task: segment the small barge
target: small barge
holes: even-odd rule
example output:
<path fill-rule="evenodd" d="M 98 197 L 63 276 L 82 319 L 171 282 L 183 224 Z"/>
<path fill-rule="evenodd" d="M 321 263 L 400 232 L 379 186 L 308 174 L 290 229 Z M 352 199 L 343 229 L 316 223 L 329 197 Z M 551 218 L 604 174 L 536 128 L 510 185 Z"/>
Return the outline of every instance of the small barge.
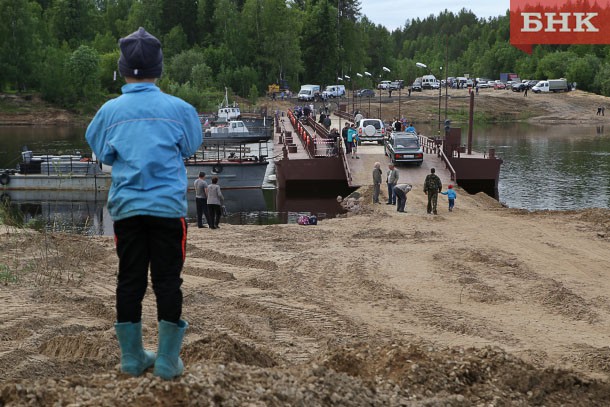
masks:
<path fill-rule="evenodd" d="M 22 159 L 16 169 L 5 169 L 0 172 L 0 190 L 4 191 L 17 190 L 32 190 L 51 191 L 55 190 L 76 191 L 108 191 L 112 182 L 110 172 L 102 168 L 99 163 L 87 157 L 83 157 L 79 154 L 71 155 L 52 155 L 48 154 L 34 155 L 30 150 L 22 151 Z"/>

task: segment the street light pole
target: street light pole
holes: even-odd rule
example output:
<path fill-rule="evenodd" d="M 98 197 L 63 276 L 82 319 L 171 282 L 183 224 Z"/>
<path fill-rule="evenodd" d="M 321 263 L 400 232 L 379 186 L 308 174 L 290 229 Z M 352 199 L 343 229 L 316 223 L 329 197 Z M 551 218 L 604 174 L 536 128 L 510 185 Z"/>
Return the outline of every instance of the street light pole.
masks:
<path fill-rule="evenodd" d="M 362 97 L 360 94 L 359 98 L 360 102 L 359 100 L 359 110 L 361 110 L 361 105 Z M 356 75 L 360 78 L 361 78 L 364 76 L 360 73 L 356 73 Z M 354 112 L 355 110 L 355 93 L 354 95 Z"/>
<path fill-rule="evenodd" d="M 397 118 L 400 122 L 401 116 L 401 92 L 402 86 L 400 82 L 399 83 L 399 101 L 398 114 L 398 118 Z"/>
<path fill-rule="evenodd" d="M 370 92 L 368 97 L 369 101 L 369 106 L 367 114 L 367 117 L 370 117 L 371 107 L 371 97 Z M 367 71 L 365 71 L 364 74 L 369 77 L 372 77 L 370 73 Z"/>
<path fill-rule="evenodd" d="M 440 82 L 439 85 L 439 92 L 438 113 L 438 135 L 440 135 L 441 120 L 440 118 L 441 114 L 441 110 L 442 88 Z M 422 63 L 418 62 L 416 64 L 417 67 L 427 69 L 430 75 L 432 72 L 428 66 Z M 441 73 L 440 75 L 442 78 L 442 66 L 439 68 Z"/>
<path fill-rule="evenodd" d="M 439 83 L 439 91 L 438 110 L 438 136 L 440 136 L 441 130 L 441 107 L 442 91 L 442 87 L 440 81 Z M 440 68 L 440 76 L 442 79 L 442 65 Z"/>
<path fill-rule="evenodd" d="M 380 87 L 379 91 L 380 89 L 379 109 L 379 119 L 382 120 L 381 107 L 381 102 L 382 90 Z M 384 66 L 383 65 L 382 69 L 385 73 L 386 72 L 390 73 L 391 71 L 390 69 Z M 380 77 L 380 85 L 381 83 L 381 75 Z M 388 94 L 389 92 L 389 87 L 388 89 Z"/>
<path fill-rule="evenodd" d="M 379 77 L 379 82 L 377 87 L 379 91 L 379 105 L 378 114 L 378 118 L 381 119 L 381 104 L 382 92 L 382 88 L 380 87 L 381 83 L 381 74 Z"/>
<path fill-rule="evenodd" d="M 343 78 L 342 77 L 338 77 L 337 80 L 339 81 L 343 81 Z M 337 105 L 337 110 L 340 111 L 339 104 L 338 102 Z M 329 98 L 331 97 L 329 96 L 328 96 Z M 338 90 L 337 88 L 336 91 Z"/>
<path fill-rule="evenodd" d="M 350 82 L 350 83 L 352 90 L 352 94 L 353 92 L 353 83 L 351 77 L 347 75 L 344 75 L 344 78 L 348 79 Z M 349 107 L 349 93 L 348 95 L 346 90 L 347 100 L 347 110 Z M 354 105 L 352 111 L 355 110 Z"/>

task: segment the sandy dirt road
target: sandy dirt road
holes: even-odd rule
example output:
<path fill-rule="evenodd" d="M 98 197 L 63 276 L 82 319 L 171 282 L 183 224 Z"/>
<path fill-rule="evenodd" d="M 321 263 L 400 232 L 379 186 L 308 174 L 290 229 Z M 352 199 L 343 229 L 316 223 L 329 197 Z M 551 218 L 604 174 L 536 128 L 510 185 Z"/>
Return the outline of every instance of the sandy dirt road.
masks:
<path fill-rule="evenodd" d="M 27 405 L 31 399 L 47 405 L 60 400 L 88 405 L 167 403 L 210 405 L 214 397 L 228 405 L 518 405 L 606 405 L 610 402 L 609 293 L 607 256 L 610 240 L 610 213 L 606 210 L 531 213 L 507 209 L 484 195 L 469 196 L 459 189 L 455 212 L 449 213 L 442 198 L 438 216 L 427 215 L 420 183 L 408 194 L 407 213 L 397 213 L 391 205 L 369 205 L 371 189 L 362 187 L 360 213 L 310 226 L 289 225 L 247 226 L 222 225 L 219 230 L 190 229 L 184 276 L 184 316 L 190 323 L 183 354 L 187 369 L 184 378 L 164 384 L 149 374 L 133 380 L 117 374 L 118 348 L 112 328 L 116 263 L 111 237 L 47 236 L 5 228 L 0 263 L 5 265 L 0 307 L 0 401 L 8 405 Z M 145 300 L 144 329 L 146 347 L 156 347 L 155 301 L 149 292 Z"/>

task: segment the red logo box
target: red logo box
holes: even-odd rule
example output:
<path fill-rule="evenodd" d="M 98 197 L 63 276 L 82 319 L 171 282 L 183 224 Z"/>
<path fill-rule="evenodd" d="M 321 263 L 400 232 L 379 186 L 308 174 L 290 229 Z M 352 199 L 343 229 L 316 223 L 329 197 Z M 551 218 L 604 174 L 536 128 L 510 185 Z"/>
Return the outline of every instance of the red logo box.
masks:
<path fill-rule="evenodd" d="M 534 44 L 610 44 L 610 0 L 579 1 L 575 3 L 555 0 L 510 0 L 510 44 L 530 54 Z"/>

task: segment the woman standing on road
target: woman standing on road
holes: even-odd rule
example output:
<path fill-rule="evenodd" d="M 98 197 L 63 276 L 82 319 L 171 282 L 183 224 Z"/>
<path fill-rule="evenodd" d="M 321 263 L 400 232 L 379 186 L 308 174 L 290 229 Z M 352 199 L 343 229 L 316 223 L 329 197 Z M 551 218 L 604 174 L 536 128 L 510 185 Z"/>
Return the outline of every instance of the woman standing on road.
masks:
<path fill-rule="evenodd" d="M 210 213 L 209 226 L 210 229 L 215 229 L 219 228 L 219 223 L 221 215 L 221 205 L 223 204 L 224 198 L 219 185 L 218 184 L 218 177 L 214 176 L 212 179 L 212 184 L 208 186 L 207 202 L 209 213 Z"/>

